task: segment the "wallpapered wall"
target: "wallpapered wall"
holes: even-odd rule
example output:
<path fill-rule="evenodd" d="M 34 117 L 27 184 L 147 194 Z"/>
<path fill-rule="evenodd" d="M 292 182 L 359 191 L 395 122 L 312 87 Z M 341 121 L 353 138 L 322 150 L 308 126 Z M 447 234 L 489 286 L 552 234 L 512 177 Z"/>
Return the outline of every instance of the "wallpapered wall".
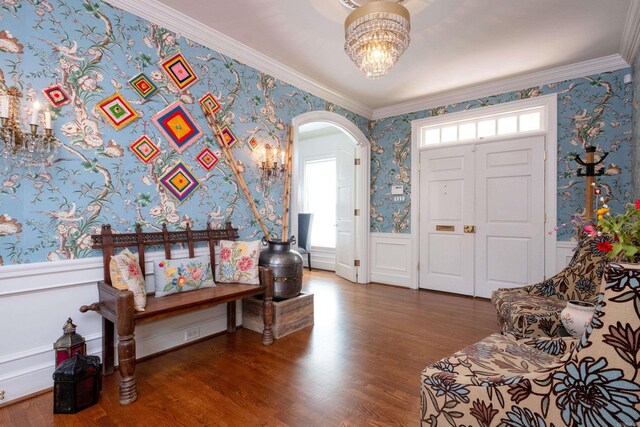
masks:
<path fill-rule="evenodd" d="M 55 132 L 63 145 L 45 170 L 7 169 L 0 159 L 0 261 L 6 264 L 80 258 L 92 255 L 89 236 L 103 223 L 111 223 L 117 231 L 131 230 L 137 221 L 146 229 L 156 229 L 166 221 L 172 229 L 204 227 L 208 221 L 216 227 L 231 219 L 240 229 L 241 238 L 261 238 L 261 233 L 229 168 L 222 161 L 208 174 L 193 158 L 207 145 L 219 153 L 196 100 L 209 90 L 222 102 L 221 122 L 228 124 L 243 142 L 233 152 L 244 167 L 244 177 L 271 233 L 280 234 L 282 186 L 275 186 L 262 193 L 258 187 L 257 152 L 251 152 L 245 142 L 253 135 L 262 143 L 284 147 L 286 125 L 295 115 L 314 110 L 329 110 L 345 116 L 372 138 L 371 231 L 410 233 L 409 198 L 404 204 L 390 203 L 390 186 L 401 183 L 410 195 L 410 120 L 551 93 L 558 93 L 559 137 L 558 207 L 560 224 L 582 208 L 583 180 L 575 178 L 574 156 L 589 142 L 611 152 L 607 162 L 607 176 L 601 180 L 614 208 L 630 196 L 631 184 L 630 170 L 632 131 L 632 85 L 623 85 L 624 70 L 562 82 L 371 122 L 366 119 L 273 78 L 135 16 L 98 1 L 0 0 L 0 86 L 19 86 L 28 101 L 35 98 L 46 104 L 40 90 L 59 82 L 72 98 L 71 104 L 53 110 Z M 149 118 L 176 99 L 182 100 L 208 135 L 180 155 L 171 150 Z M 196 194 L 181 205 L 171 198 L 157 181 L 162 174 L 179 159 L 186 161 L 202 184 Z M 142 117 L 117 133 L 94 109 L 96 103 L 119 90 Z M 201 80 L 182 93 L 158 70 L 157 61 L 181 50 Z M 127 147 L 145 132 L 161 144 L 162 154 L 149 165 L 142 164 Z M 161 88 L 146 104 L 127 86 L 128 79 L 142 70 Z M 558 233 L 561 238 L 569 238 L 569 230 L 561 228 Z"/>
<path fill-rule="evenodd" d="M 606 160 L 606 174 L 599 181 L 614 210 L 630 200 L 631 186 L 632 107 L 633 85 L 624 83 L 623 79 L 631 70 L 627 69 L 522 90 L 399 116 L 382 119 L 371 123 L 370 133 L 372 150 L 371 179 L 371 230 L 381 232 L 410 233 L 410 205 L 409 200 L 402 204 L 391 203 L 390 187 L 399 183 L 405 186 L 405 193 L 410 194 L 411 121 L 418 119 L 553 93 L 558 93 L 558 203 L 559 239 L 571 238 L 571 228 L 561 226 L 571 220 L 572 213 L 581 212 L 584 207 L 584 179 L 576 177 L 575 155 L 584 155 L 583 145 L 590 144 L 610 153 Z"/>
<path fill-rule="evenodd" d="M 209 90 L 223 105 L 218 117 L 232 129 L 242 142 L 233 149 L 234 155 L 244 166 L 244 178 L 270 232 L 279 235 L 281 231 L 282 184 L 261 192 L 258 187 L 257 167 L 258 151 L 252 153 L 246 142 L 253 135 L 262 143 L 285 147 L 285 125 L 296 115 L 315 110 L 331 110 L 346 117 L 367 133 L 368 120 L 264 74 L 137 17 L 114 8 L 101 1 L 0 0 L 0 86 L 20 86 L 27 101 L 35 98 L 48 105 L 40 91 L 57 81 L 70 96 L 73 103 L 54 110 L 55 132 L 63 145 L 45 170 L 6 169 L 0 158 L 0 254 L 5 264 L 80 258 L 93 255 L 89 236 L 99 230 L 100 224 L 109 223 L 119 232 L 131 230 L 137 221 L 146 229 L 158 229 L 166 221 L 171 229 L 183 229 L 188 223 L 194 228 L 204 228 L 208 220 L 215 228 L 230 220 L 239 227 L 241 238 L 261 238 L 262 234 L 254 219 L 230 169 L 222 161 L 209 173 L 196 162 L 195 156 L 207 145 L 217 152 L 218 148 L 208 128 L 197 100 Z M 171 149 L 149 118 L 179 98 L 185 104 L 207 135 L 180 155 Z M 158 182 L 161 175 L 180 158 L 191 168 L 202 185 L 195 195 L 181 204 L 177 203 Z M 96 103 L 120 90 L 142 117 L 117 133 L 94 109 Z M 159 70 L 157 62 L 181 50 L 201 80 L 181 93 Z M 146 131 L 156 141 L 161 140 L 162 153 L 149 166 L 136 159 L 127 147 Z M 145 104 L 128 85 L 128 80 L 143 70 L 161 89 Z"/>
<path fill-rule="evenodd" d="M 640 114 L 640 48 L 638 50 L 633 68 L 633 84 L 634 88 L 633 99 L 633 131 L 632 158 L 633 163 L 632 167 L 633 173 L 633 200 L 640 198 Z"/>

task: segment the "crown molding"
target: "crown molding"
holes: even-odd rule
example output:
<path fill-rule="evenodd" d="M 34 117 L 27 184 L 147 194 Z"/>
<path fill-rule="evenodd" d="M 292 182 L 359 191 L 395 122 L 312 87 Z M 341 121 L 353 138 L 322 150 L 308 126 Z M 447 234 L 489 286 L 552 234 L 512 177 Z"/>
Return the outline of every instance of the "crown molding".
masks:
<path fill-rule="evenodd" d="M 623 32 L 620 49 L 620 54 L 629 64 L 633 64 L 636 58 L 638 51 L 640 48 L 640 0 L 632 0 L 629 9 Z"/>
<path fill-rule="evenodd" d="M 180 12 L 165 5 L 155 0 L 104 0 L 109 4 L 180 34 L 195 42 L 212 49 L 235 60 L 330 102 L 347 109 L 368 119 L 373 116 L 373 109 L 365 104 L 355 101 L 332 89 L 237 41 Z"/>
<path fill-rule="evenodd" d="M 616 54 L 596 59 L 585 61 L 569 65 L 519 76 L 481 84 L 466 88 L 443 92 L 418 99 L 373 110 L 372 120 L 377 120 L 393 116 L 405 114 L 456 103 L 533 87 L 615 70 L 630 66 L 620 55 Z"/>

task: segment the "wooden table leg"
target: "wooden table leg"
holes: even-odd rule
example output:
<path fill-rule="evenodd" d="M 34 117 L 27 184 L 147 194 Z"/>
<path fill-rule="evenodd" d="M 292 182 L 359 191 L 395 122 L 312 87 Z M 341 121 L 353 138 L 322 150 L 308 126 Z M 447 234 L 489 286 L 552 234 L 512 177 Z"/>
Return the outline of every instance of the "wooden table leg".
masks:
<path fill-rule="evenodd" d="M 103 317 L 102 320 L 102 352 L 103 356 L 102 367 L 102 371 L 103 375 L 110 375 L 114 373 L 114 324 L 109 320 Z"/>
<path fill-rule="evenodd" d="M 273 274 L 270 269 L 265 271 L 263 276 L 266 289 L 263 298 L 263 320 L 264 324 L 263 335 L 263 345 L 269 345 L 273 343 L 273 331 L 272 327 L 273 321 Z"/>
<path fill-rule="evenodd" d="M 137 398 L 137 391 L 135 375 L 136 349 L 134 334 L 135 325 L 133 295 L 131 292 L 122 292 L 117 295 L 117 311 L 118 319 L 117 323 L 118 341 L 118 355 L 119 371 L 121 376 L 120 383 L 120 404 L 126 405 L 134 402 Z"/>
<path fill-rule="evenodd" d="M 236 331 L 236 301 L 232 301 L 227 303 L 227 332 L 230 333 L 235 333 Z"/>

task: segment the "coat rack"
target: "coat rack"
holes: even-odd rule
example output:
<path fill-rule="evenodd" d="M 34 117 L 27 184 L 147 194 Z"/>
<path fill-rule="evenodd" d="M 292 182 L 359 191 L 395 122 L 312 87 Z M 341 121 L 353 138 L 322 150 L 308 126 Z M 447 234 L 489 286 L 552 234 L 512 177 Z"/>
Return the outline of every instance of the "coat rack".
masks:
<path fill-rule="evenodd" d="M 601 167 L 596 170 L 596 166 L 602 163 L 609 153 L 607 152 L 603 152 L 598 161 L 595 161 L 594 156 L 596 150 L 595 146 L 589 145 L 585 147 L 586 155 L 586 159 L 582 160 L 578 155 L 576 158 L 576 162 L 582 166 L 584 166 L 577 169 L 577 176 L 582 177 L 586 177 L 585 200 L 585 207 L 584 220 L 591 220 L 594 218 L 593 203 L 593 192 L 592 188 L 595 181 L 595 176 L 602 176 L 604 173 L 604 167 Z"/>

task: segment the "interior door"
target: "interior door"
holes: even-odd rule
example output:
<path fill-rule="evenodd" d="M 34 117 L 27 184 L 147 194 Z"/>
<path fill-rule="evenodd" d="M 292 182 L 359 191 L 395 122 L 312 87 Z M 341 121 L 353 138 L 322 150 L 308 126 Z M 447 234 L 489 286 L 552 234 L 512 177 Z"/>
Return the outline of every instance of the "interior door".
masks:
<path fill-rule="evenodd" d="M 482 297 L 490 297 L 493 290 L 502 287 L 514 287 L 536 282 L 543 279 L 544 275 L 544 135 L 476 145 L 475 167 L 476 173 L 476 260 L 475 295 Z"/>
<path fill-rule="evenodd" d="M 350 281 L 355 282 L 357 275 L 357 269 L 354 265 L 355 255 L 355 218 L 354 214 L 355 200 L 355 174 L 354 165 L 355 147 L 343 148 L 342 147 L 337 150 L 336 161 L 337 204 L 336 209 L 336 261 L 335 270 L 336 274 Z"/>
<path fill-rule="evenodd" d="M 473 295 L 474 289 L 474 234 L 464 233 L 464 225 L 473 224 L 474 214 L 474 168 L 473 145 L 424 150 L 420 154 L 420 276 L 420 287 L 434 290 Z"/>

